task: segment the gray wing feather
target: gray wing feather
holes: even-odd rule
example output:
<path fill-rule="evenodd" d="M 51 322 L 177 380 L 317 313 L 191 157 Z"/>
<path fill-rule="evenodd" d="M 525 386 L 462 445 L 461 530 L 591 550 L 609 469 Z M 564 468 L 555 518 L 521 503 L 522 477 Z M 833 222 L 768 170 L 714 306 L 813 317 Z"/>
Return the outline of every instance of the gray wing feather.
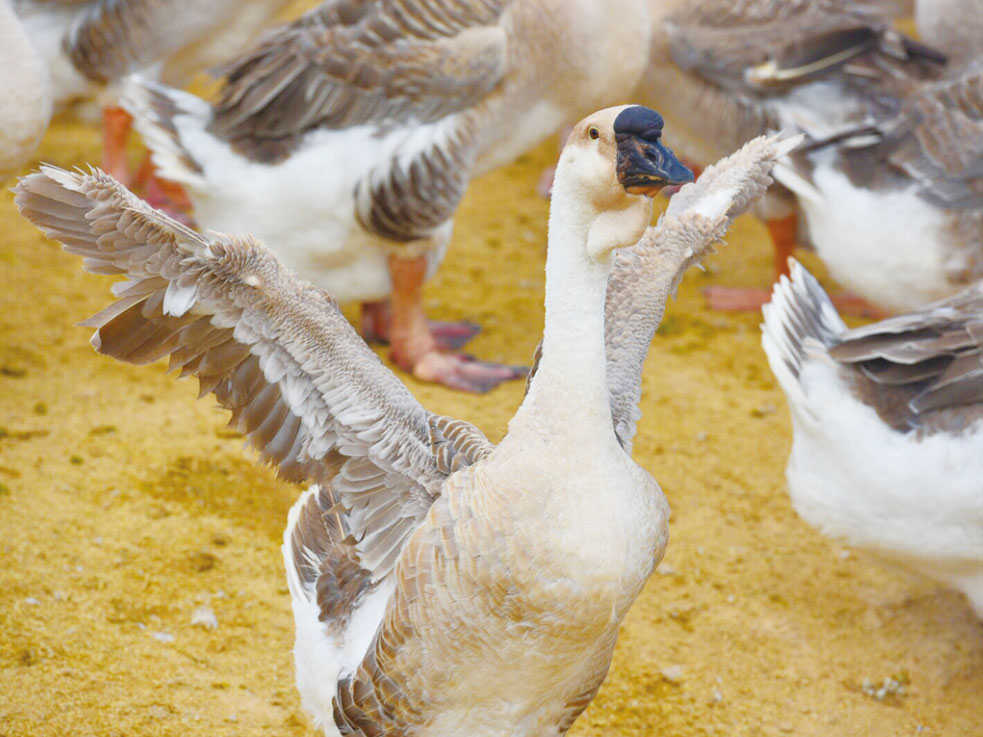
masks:
<path fill-rule="evenodd" d="M 290 140 L 315 127 L 340 128 L 367 122 L 433 121 L 474 104 L 498 85 L 506 64 L 506 37 L 498 22 L 510 0 L 446 0 L 436 3 L 419 0 L 330 0 L 296 21 L 270 32 L 258 46 L 218 71 L 226 80 L 216 107 L 210 131 L 246 149 L 262 140 Z"/>
<path fill-rule="evenodd" d="M 606 308 L 607 373 L 612 413 L 616 433 L 623 447 L 630 452 L 640 412 L 637 405 L 641 394 L 641 371 L 652 339 L 663 316 L 667 299 L 675 290 L 687 269 L 713 250 L 713 245 L 723 237 L 731 222 L 763 194 L 772 181 L 769 173 L 777 158 L 787 153 L 802 140 L 801 136 L 786 139 L 776 136 L 755 138 L 732 155 L 707 168 L 696 182 L 687 185 L 674 195 L 667 211 L 656 226 L 649 228 L 637 245 L 618 252 L 608 286 Z"/>
<path fill-rule="evenodd" d="M 858 369 L 875 384 L 902 388 L 909 394 L 908 407 L 916 415 L 933 411 L 983 404 L 983 284 L 977 284 L 948 299 L 927 306 L 917 311 L 844 332 L 838 343 L 830 349 L 830 355 L 841 364 Z"/>
<path fill-rule="evenodd" d="M 847 67 L 852 61 L 872 50 L 894 58 L 920 54 L 941 62 L 944 57 L 891 31 L 882 2 L 855 0 L 699 0 L 685 4 L 664 21 L 673 60 L 683 68 L 737 93 L 753 95 L 778 87 L 784 87 Z"/>
<path fill-rule="evenodd" d="M 892 141 L 888 160 L 923 185 L 922 195 L 941 207 L 983 210 L 983 61 L 978 61 L 944 81 L 930 85 L 908 98 L 899 117 L 882 126 L 882 134 Z"/>
<path fill-rule="evenodd" d="M 169 356 L 171 369 L 198 378 L 202 394 L 210 392 L 232 413 L 231 424 L 244 432 L 266 461 L 276 465 L 281 477 L 332 485 L 363 564 L 377 580 L 389 572 L 406 537 L 430 507 L 448 473 L 447 458 L 457 456 L 456 467 L 467 465 L 490 447 L 477 430 L 457 433 L 468 442 L 455 443 L 455 435 L 440 436 L 453 448 L 434 452 L 434 419 L 351 328 L 330 296 L 292 274 L 258 241 L 212 233 L 200 235 L 146 205 L 103 172 L 72 173 L 49 166 L 21 180 L 16 190 L 20 211 L 69 252 L 82 256 L 87 270 L 103 274 L 125 274 L 128 279 L 113 286 L 117 301 L 84 323 L 97 329 L 92 342 L 99 352 L 137 364 Z"/>
<path fill-rule="evenodd" d="M 118 79 L 131 72 L 167 58 L 206 34 L 237 10 L 239 3 L 233 0 L 212 0 L 207 3 L 191 0 L 101 0 L 87 4 L 64 41 L 65 49 L 77 70 L 92 80 L 105 83 Z"/>

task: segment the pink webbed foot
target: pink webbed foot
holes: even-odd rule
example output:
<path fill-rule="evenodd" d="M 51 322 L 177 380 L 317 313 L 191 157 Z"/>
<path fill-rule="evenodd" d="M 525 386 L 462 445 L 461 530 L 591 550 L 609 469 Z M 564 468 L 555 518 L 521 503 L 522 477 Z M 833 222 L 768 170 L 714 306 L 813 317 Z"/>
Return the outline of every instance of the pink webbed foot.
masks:
<path fill-rule="evenodd" d="M 431 351 L 419 357 L 409 371 L 417 378 L 459 390 L 484 394 L 504 382 L 523 378 L 527 373 L 527 368 L 480 361 L 467 354 Z"/>
<path fill-rule="evenodd" d="M 389 300 L 370 302 L 363 302 L 361 306 L 361 333 L 364 340 L 370 343 L 389 344 L 392 325 L 392 308 Z M 451 321 L 451 322 L 427 320 L 430 333 L 439 348 L 443 350 L 458 350 L 481 332 L 481 325 L 468 321 Z"/>
<path fill-rule="evenodd" d="M 429 320 L 428 324 L 439 348 L 446 350 L 458 350 L 481 332 L 481 326 L 469 321 L 458 321 L 450 322 Z"/>
<path fill-rule="evenodd" d="M 433 323 L 427 320 L 422 303 L 422 287 L 426 271 L 425 257 L 405 259 L 394 255 L 389 257 L 389 267 L 393 288 L 392 297 L 387 310 L 375 303 L 366 310 L 363 305 L 363 328 L 376 332 L 385 324 L 391 347 L 391 358 L 395 364 L 419 379 L 470 392 L 486 392 L 504 381 L 522 378 L 527 373 L 525 368 L 479 361 L 472 356 L 443 350 L 444 345 L 460 345 L 478 332 L 476 326 L 468 323 Z"/>

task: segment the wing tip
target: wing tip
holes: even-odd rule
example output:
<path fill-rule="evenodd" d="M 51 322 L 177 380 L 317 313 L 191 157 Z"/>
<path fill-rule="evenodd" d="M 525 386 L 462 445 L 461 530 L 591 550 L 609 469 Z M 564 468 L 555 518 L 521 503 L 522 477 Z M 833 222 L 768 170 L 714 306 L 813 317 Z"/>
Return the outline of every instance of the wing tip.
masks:
<path fill-rule="evenodd" d="M 804 359 L 804 344 L 811 338 L 827 348 L 831 347 L 846 328 L 819 282 L 795 258 L 789 258 L 789 276 L 782 275 L 773 288 L 771 301 L 763 306 L 762 340 L 769 358 L 774 351 L 797 379 Z"/>

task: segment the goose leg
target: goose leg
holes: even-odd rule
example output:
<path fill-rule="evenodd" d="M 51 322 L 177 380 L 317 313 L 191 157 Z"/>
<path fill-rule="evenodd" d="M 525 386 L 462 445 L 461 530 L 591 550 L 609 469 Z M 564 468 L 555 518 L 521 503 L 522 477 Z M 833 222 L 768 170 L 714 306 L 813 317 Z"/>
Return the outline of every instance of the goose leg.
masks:
<path fill-rule="evenodd" d="M 755 312 L 771 300 L 771 289 L 740 288 L 717 286 L 712 286 L 704 290 L 704 296 L 709 307 L 718 311 Z M 789 276 L 788 259 L 794 255 L 796 247 L 797 215 L 794 213 L 787 216 L 766 221 L 773 247 L 773 263 L 774 281 L 778 281 L 782 275 Z M 846 293 L 830 294 L 831 300 L 841 314 L 872 319 L 885 317 L 884 313 L 857 295 Z"/>
<path fill-rule="evenodd" d="M 117 107 L 105 107 L 103 111 L 103 155 L 102 168 L 125 186 L 130 187 L 132 183 L 132 178 L 127 158 L 126 146 L 133 119 L 124 109 Z"/>
<path fill-rule="evenodd" d="M 391 329 L 392 309 L 390 300 L 363 302 L 361 306 L 361 335 L 366 342 L 388 344 Z M 428 320 L 428 324 L 439 348 L 446 350 L 456 350 L 462 347 L 480 332 L 481 326 L 469 321 L 451 322 Z"/>
<path fill-rule="evenodd" d="M 712 309 L 720 311 L 752 312 L 758 310 L 771 299 L 771 289 L 742 288 L 736 287 L 713 286 L 703 290 L 708 306 Z M 796 247 L 797 217 L 794 213 L 785 217 L 769 220 L 765 223 L 771 237 L 773 252 L 774 281 L 778 281 L 781 275 L 788 275 L 788 258 L 793 255 Z"/>
<path fill-rule="evenodd" d="M 416 378 L 471 392 L 486 392 L 504 381 L 522 378 L 526 372 L 525 368 L 483 362 L 465 354 L 442 351 L 426 317 L 422 303 L 422 289 L 426 271 L 426 260 L 422 257 L 407 259 L 389 256 L 389 268 L 393 286 L 389 335 L 392 361 L 400 368 L 413 374 Z"/>
<path fill-rule="evenodd" d="M 192 206 L 187 194 L 179 184 L 159 177 L 149 152 L 137 173 L 135 185 L 142 187 L 143 197 L 148 204 L 165 212 L 173 218 L 186 225 L 193 226 L 193 219 L 189 214 Z"/>
<path fill-rule="evenodd" d="M 388 344 L 391 318 L 391 300 L 385 300 L 361 302 L 360 334 L 367 343 L 375 343 Z"/>

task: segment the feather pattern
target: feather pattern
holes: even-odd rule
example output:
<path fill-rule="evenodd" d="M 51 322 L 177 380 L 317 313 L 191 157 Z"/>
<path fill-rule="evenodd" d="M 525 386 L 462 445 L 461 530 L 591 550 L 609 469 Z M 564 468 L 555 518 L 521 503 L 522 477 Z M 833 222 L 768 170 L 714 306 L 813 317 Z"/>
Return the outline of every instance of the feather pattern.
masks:
<path fill-rule="evenodd" d="M 979 283 L 950 298 L 927 306 L 913 313 L 899 316 L 844 332 L 830 348 L 830 356 L 842 365 L 862 374 L 870 383 L 870 393 L 880 398 L 887 394 L 895 394 L 903 400 L 878 403 L 880 413 L 892 426 L 936 428 L 932 413 L 944 410 L 967 410 L 975 407 L 977 414 L 983 414 L 983 283 Z M 854 384 L 859 388 L 866 384 L 858 381 Z M 903 414 L 897 414 L 897 408 L 903 408 Z"/>
<path fill-rule="evenodd" d="M 175 54 L 214 22 L 215 17 L 230 14 L 240 3 L 224 0 L 218 3 L 182 2 L 178 0 L 101 0 L 87 4 L 64 40 L 65 50 L 77 70 L 93 81 L 104 84 Z"/>
<path fill-rule="evenodd" d="M 98 351 L 125 361 L 144 363 L 168 356 L 171 370 L 198 377 L 201 393 L 214 393 L 220 405 L 232 411 L 231 425 L 245 433 L 262 456 L 286 479 L 332 486 L 361 563 L 377 581 L 386 575 L 407 535 L 431 505 L 451 467 L 463 467 L 489 449 L 477 429 L 440 434 L 442 448 L 435 451 L 431 422 L 446 423 L 427 412 L 355 333 L 330 296 L 290 274 L 260 242 L 216 234 L 200 235 L 147 206 L 103 173 L 70 173 L 50 166 L 22 180 L 16 191 L 20 211 L 70 252 L 84 257 L 87 270 L 128 276 L 113 290 L 118 301 L 83 323 L 98 330 L 91 341 Z"/>
<path fill-rule="evenodd" d="M 247 151 L 254 141 L 268 139 L 297 140 L 303 133 L 317 127 L 340 128 L 368 122 L 430 122 L 473 105 L 498 85 L 505 67 L 506 38 L 497 22 L 510 4 L 509 0 L 425 2 L 418 0 L 341 0 L 326 2 L 294 22 L 270 32 L 258 47 L 218 70 L 226 79 L 209 131 Z"/>
<path fill-rule="evenodd" d="M 907 98 L 901 114 L 879 125 L 878 130 L 886 144 L 888 161 L 922 184 L 922 196 L 941 207 L 977 210 L 976 225 L 978 232 L 983 231 L 983 60 L 978 60 L 959 72 L 937 83 L 929 85 Z"/>
<path fill-rule="evenodd" d="M 928 63 L 942 63 L 944 56 L 892 31 L 882 12 L 882 3 L 850 0 L 701 0 L 685 5 L 667 17 L 664 24 L 672 57 L 679 66 L 738 93 L 751 96 L 811 80 L 834 71 L 857 74 L 859 70 L 851 66 L 864 57 L 872 57 L 881 62 L 891 58 L 903 61 L 923 57 Z"/>

